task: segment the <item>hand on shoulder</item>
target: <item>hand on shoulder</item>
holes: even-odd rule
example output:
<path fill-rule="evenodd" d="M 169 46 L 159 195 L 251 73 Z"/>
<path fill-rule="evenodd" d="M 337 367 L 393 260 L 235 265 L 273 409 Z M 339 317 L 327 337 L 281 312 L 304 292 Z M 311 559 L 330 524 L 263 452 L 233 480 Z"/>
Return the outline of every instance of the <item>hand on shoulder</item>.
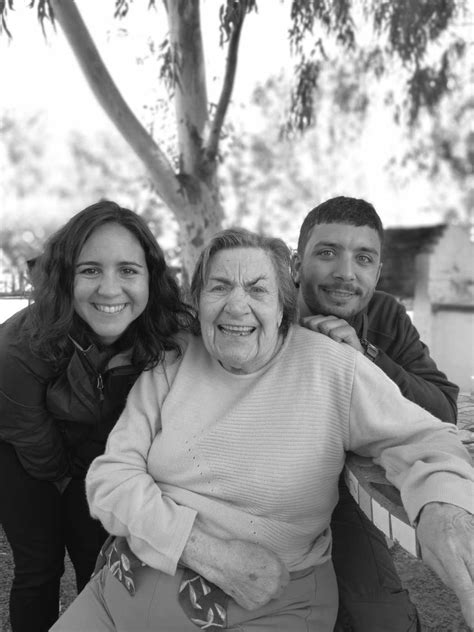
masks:
<path fill-rule="evenodd" d="M 329 337 L 337 342 L 341 342 L 349 345 L 359 352 L 365 353 L 355 330 L 348 322 L 341 318 L 331 315 L 313 315 L 305 317 L 300 320 L 301 325 L 313 331 L 320 333 Z"/>

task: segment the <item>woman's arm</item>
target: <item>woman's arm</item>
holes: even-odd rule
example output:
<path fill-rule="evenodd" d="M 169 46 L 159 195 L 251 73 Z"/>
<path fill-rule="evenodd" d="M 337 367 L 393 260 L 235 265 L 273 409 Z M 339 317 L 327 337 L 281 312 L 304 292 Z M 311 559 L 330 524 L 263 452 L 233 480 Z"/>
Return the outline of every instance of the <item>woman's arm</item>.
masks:
<path fill-rule="evenodd" d="M 474 474 L 469 455 L 458 438 L 458 431 L 454 425 L 442 423 L 428 412 L 405 398 L 395 384 L 380 370 L 360 354 L 356 354 L 354 378 L 350 411 L 350 434 L 349 449 L 366 456 L 372 456 L 385 469 L 387 478 L 400 490 L 403 503 L 411 521 L 415 520 L 424 504 L 431 501 L 453 503 L 473 512 L 473 490 Z"/>
<path fill-rule="evenodd" d="M 472 552 L 474 537 L 474 471 L 467 451 L 459 440 L 456 427 L 439 421 L 424 410 L 405 399 L 389 379 L 362 358 L 356 365 L 350 413 L 350 448 L 361 454 L 373 456 L 384 468 L 388 479 L 400 489 L 403 504 L 412 523 L 418 522 L 417 534 L 424 560 L 458 596 L 468 625 L 474 626 L 474 614 L 472 603 L 474 570 Z"/>
<path fill-rule="evenodd" d="M 125 409 L 109 436 L 104 454 L 93 461 L 86 478 L 87 495 L 92 515 L 99 519 L 110 534 L 126 536 L 131 549 L 145 564 L 173 575 L 179 560 L 190 535 L 197 511 L 178 505 L 163 493 L 148 471 L 147 462 L 149 450 L 161 427 L 161 408 L 168 389 L 168 383 L 164 373 L 165 369 L 160 365 L 153 370 L 142 373 L 130 392 Z"/>
<path fill-rule="evenodd" d="M 68 475 L 69 464 L 62 437 L 55 421 L 46 408 L 46 392 L 50 369 L 18 344 L 5 344 L 5 338 L 10 335 L 3 330 L 0 345 L 0 440 L 11 444 L 15 449 L 21 463 L 27 472 L 36 479 L 58 481 Z"/>

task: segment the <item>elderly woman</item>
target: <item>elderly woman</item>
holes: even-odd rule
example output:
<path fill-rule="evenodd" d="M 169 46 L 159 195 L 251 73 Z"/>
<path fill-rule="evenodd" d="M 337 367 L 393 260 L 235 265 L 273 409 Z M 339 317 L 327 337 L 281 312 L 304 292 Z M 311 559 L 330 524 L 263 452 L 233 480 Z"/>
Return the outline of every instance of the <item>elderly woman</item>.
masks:
<path fill-rule="evenodd" d="M 86 478 L 90 509 L 110 533 L 119 536 L 105 551 L 105 564 L 54 627 L 54 632 L 127 630 L 191 632 L 195 629 L 287 632 L 332 630 L 337 613 L 337 591 L 331 560 L 330 516 L 337 500 L 337 484 L 347 449 L 377 459 L 400 490 L 411 521 L 420 520 L 421 537 L 429 543 L 430 532 L 421 523 L 430 523 L 431 508 L 443 507 L 445 522 L 456 513 L 462 556 L 469 558 L 468 508 L 472 508 L 473 475 L 468 455 L 456 435 L 458 431 L 402 397 L 397 387 L 367 359 L 350 348 L 295 325 L 295 297 L 289 270 L 289 253 L 283 242 L 235 229 L 217 234 L 202 253 L 191 285 L 201 324 L 201 334 L 183 336 L 181 358 L 171 351 L 163 363 L 140 377 L 132 389 L 125 410 L 109 438 L 105 454 L 94 461 Z"/>

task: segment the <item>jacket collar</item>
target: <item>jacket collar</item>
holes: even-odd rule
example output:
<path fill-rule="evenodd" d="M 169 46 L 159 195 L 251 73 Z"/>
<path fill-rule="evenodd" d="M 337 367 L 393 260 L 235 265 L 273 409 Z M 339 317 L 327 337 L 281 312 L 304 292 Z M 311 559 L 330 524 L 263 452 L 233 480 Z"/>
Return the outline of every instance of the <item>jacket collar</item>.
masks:
<path fill-rule="evenodd" d="M 349 323 L 355 330 L 360 340 L 367 338 L 368 328 L 368 322 L 367 307 L 350 319 Z"/>
<path fill-rule="evenodd" d="M 95 344 L 89 341 L 89 343 L 87 347 L 81 345 L 76 339 L 69 335 L 69 338 L 75 347 L 82 355 L 86 356 L 93 365 L 100 370 L 110 369 L 111 368 L 121 366 L 127 366 L 132 364 L 132 347 L 118 352 L 114 351 L 113 348 L 106 348 L 102 351 L 99 350 Z M 100 369 L 101 365 L 105 365 Z"/>

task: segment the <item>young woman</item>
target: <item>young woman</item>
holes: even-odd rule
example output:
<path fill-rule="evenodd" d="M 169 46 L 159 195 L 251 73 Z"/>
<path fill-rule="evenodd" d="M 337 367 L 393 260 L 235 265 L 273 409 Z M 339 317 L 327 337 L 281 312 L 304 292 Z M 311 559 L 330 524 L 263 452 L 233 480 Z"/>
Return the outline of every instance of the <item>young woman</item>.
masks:
<path fill-rule="evenodd" d="M 107 535 L 99 523 L 90 517 L 85 497 L 84 478 L 91 461 L 103 452 L 108 435 L 123 409 L 128 392 L 141 371 L 154 367 L 161 361 L 166 350 L 179 350 L 173 335 L 193 322 L 192 311 L 181 301 L 177 285 L 167 268 L 162 251 L 144 221 L 134 213 L 109 201 L 102 201 L 79 212 L 50 238 L 32 270 L 34 285 L 34 303 L 0 325 L 0 521 L 13 551 L 15 570 L 10 599 L 10 615 L 13 632 L 42 632 L 48 630 L 58 616 L 60 579 L 64 569 L 64 554 L 67 549 L 75 570 L 78 592 L 82 589 L 90 577 L 99 550 Z"/>

